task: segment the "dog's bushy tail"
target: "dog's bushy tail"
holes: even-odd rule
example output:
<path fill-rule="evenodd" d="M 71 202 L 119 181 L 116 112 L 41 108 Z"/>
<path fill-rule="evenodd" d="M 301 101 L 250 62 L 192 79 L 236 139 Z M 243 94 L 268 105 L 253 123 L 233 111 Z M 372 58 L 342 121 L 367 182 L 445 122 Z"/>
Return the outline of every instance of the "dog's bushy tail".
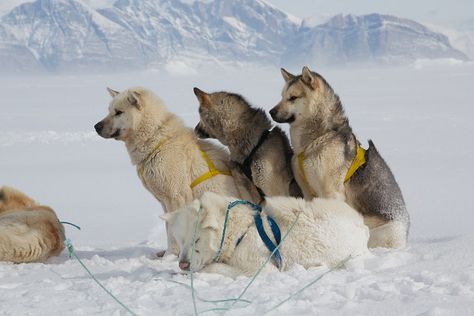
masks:
<path fill-rule="evenodd" d="M 41 227 L 32 227 L 23 220 L 4 218 L 0 224 L 0 261 L 7 261 L 17 263 L 44 262 L 50 256 L 59 254 L 63 249 L 64 235 L 53 223 L 49 222 L 42 223 Z"/>

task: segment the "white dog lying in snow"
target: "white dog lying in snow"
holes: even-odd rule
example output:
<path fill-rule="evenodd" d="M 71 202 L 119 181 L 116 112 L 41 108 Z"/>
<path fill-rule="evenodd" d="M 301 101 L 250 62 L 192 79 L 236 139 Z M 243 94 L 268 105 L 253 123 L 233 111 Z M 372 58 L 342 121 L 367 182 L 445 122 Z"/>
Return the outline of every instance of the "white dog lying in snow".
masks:
<path fill-rule="evenodd" d="M 238 205 L 230 210 L 225 237 L 219 258 L 215 260 L 220 247 L 227 207 L 235 198 L 221 196 L 214 193 L 205 193 L 200 199 L 194 200 L 191 204 L 172 213 L 165 214 L 161 217 L 168 223 L 171 231 L 179 245 L 179 265 L 181 269 L 217 273 L 233 277 L 240 274 L 251 275 L 258 269 L 271 253 L 262 240 L 256 227 L 255 211 L 249 205 Z M 267 235 L 275 243 L 275 237 L 267 219 L 268 215 L 277 223 L 283 237 L 295 220 L 298 213 L 301 212 L 295 226 L 279 249 L 282 259 L 281 270 L 286 270 L 295 264 L 300 264 L 306 268 L 324 265 L 331 267 L 335 266 L 349 256 L 357 256 L 368 252 L 367 244 L 369 236 L 369 231 L 360 214 L 345 203 L 337 200 L 315 199 L 311 201 L 288 197 L 268 197 L 261 213 L 262 223 Z M 195 236 L 195 252 L 191 260 L 195 224 L 199 213 L 199 221 Z M 268 269 L 277 270 L 275 258 L 267 265 Z"/>

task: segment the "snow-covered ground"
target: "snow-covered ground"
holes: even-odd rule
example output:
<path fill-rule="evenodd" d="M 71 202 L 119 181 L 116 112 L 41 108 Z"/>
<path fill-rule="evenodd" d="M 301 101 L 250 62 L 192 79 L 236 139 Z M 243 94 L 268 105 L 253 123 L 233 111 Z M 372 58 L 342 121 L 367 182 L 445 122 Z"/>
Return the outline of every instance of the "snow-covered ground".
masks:
<path fill-rule="evenodd" d="M 242 69 L 204 73 L 198 71 L 169 73 L 158 71 L 117 75 L 22 77 L 0 77 L 0 183 L 19 188 L 39 201 L 54 208 L 62 220 L 74 222 L 83 228 L 80 232 L 67 226 L 67 231 L 80 256 L 100 280 L 139 315 L 190 315 L 193 309 L 189 288 L 169 281 L 189 282 L 189 278 L 179 273 L 175 258 L 152 259 L 154 252 L 165 245 L 164 226 L 158 218 L 162 208 L 141 185 L 122 143 L 98 138 L 92 126 L 105 115 L 109 98 L 105 86 L 120 89 L 140 85 L 150 88 L 162 97 L 170 110 L 180 115 L 190 127 L 198 121 L 197 104 L 192 89 L 195 85 L 204 90 L 227 90 L 242 93 L 251 102 L 268 110 L 278 102 L 283 83 L 278 69 L 256 70 Z M 395 251 L 376 249 L 371 258 L 361 258 L 348 264 L 347 268 L 332 272 L 301 295 L 282 306 L 273 314 L 416 315 L 472 315 L 474 308 L 474 236 L 472 229 L 474 214 L 472 195 L 474 180 L 473 156 L 474 64 L 419 61 L 414 67 L 375 69 L 319 69 L 341 97 L 359 140 L 373 139 L 394 172 L 404 194 L 412 219 L 409 249 Z M 64 253 L 46 264 L 15 265 L 0 262 L 0 315 L 123 315 L 123 310 L 89 279 L 78 263 Z M 261 314 L 323 272 L 324 268 L 308 271 L 296 266 L 291 272 L 260 276 L 243 298 L 253 301 L 248 307 L 231 311 L 229 315 L 250 315 Z M 217 299 L 237 296 L 250 279 L 244 277 L 234 280 L 220 276 L 199 274 L 195 285 L 201 298 Z M 215 304 L 198 302 L 199 311 L 211 308 Z"/>

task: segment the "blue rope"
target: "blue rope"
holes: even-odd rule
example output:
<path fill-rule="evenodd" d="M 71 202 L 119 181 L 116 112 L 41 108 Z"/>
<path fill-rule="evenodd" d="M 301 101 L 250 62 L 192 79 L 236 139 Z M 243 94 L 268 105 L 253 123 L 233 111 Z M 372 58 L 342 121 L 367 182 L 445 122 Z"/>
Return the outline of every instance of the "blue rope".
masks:
<path fill-rule="evenodd" d="M 196 294 L 196 298 L 200 301 L 207 303 L 217 303 L 232 302 L 236 300 L 237 299 L 227 299 L 211 300 L 205 299 Z M 155 280 L 163 280 L 172 283 L 178 284 L 185 287 L 189 289 L 191 289 L 191 286 L 185 283 L 170 279 L 158 278 Z M 252 301 L 244 299 L 238 300 L 249 305 Z M 203 311 L 202 311 L 198 313 L 203 313 Z M 197 290 L 195 290 L 196 292 L 197 294 Z"/>
<path fill-rule="evenodd" d="M 115 296 L 100 282 L 99 281 L 86 266 L 82 261 L 77 255 L 74 250 L 71 240 L 67 239 L 66 239 L 64 243 L 68 251 L 69 257 L 70 258 L 74 257 L 80 264 L 88 274 L 102 289 L 129 313 L 134 316 L 139 316 L 131 310 Z"/>
<path fill-rule="evenodd" d="M 194 225 L 193 239 L 192 250 L 190 261 L 190 285 L 193 303 L 194 315 L 197 316 L 201 313 L 214 312 L 224 311 L 228 311 L 231 307 L 218 307 L 205 310 L 201 311 L 198 311 L 196 302 L 196 298 L 197 298 L 205 302 L 219 303 L 222 302 L 233 302 L 232 306 L 238 302 L 251 303 L 251 301 L 245 300 L 240 298 L 234 299 L 212 300 L 203 300 L 199 298 L 194 287 L 194 273 L 192 265 L 194 254 L 196 250 L 195 246 L 197 231 L 198 226 L 200 217 L 201 209 L 203 208 L 200 208 L 197 214 L 197 218 Z M 239 204 L 246 204 L 251 205 L 255 210 L 255 207 L 260 208 L 260 206 L 247 201 L 240 200 L 229 203 L 226 215 L 226 221 L 227 219 L 229 210 Z M 223 237 L 221 241 L 221 247 L 223 243 Z M 178 282 L 174 283 L 183 284 Z"/>
<path fill-rule="evenodd" d="M 281 246 L 286 239 L 289 234 L 293 229 L 297 222 L 302 211 L 301 211 L 297 214 L 296 218 L 291 225 L 283 237 L 281 241 L 267 258 L 257 271 L 244 289 L 241 293 L 237 298 L 237 299 L 241 299 L 243 296 L 253 283 L 257 277 L 272 258 L 274 254 Z M 233 301 L 235 302 L 229 307 L 229 309 L 233 307 L 237 301 Z"/>
<path fill-rule="evenodd" d="M 197 229 L 202 208 L 202 205 L 197 213 L 197 218 L 194 225 L 193 239 L 192 250 L 190 261 L 190 276 L 191 292 L 193 304 L 194 311 L 194 315 L 196 316 L 200 315 L 197 309 L 196 299 L 196 295 L 194 287 L 194 283 L 193 270 L 192 264 L 195 251 L 195 246 Z"/>
<path fill-rule="evenodd" d="M 75 224 L 65 221 L 60 221 L 61 224 L 65 224 L 75 227 L 76 229 L 81 230 L 81 227 Z"/>
<path fill-rule="evenodd" d="M 261 215 L 257 212 L 254 216 L 255 225 L 258 233 L 262 241 L 267 249 L 272 253 L 274 253 L 273 259 L 278 269 L 281 271 L 283 267 L 283 260 L 280 253 L 278 249 L 274 252 L 276 247 L 281 241 L 281 232 L 277 224 L 274 219 L 267 215 L 267 221 L 270 226 L 276 242 L 276 246 L 266 232 L 263 223 Z"/>
<path fill-rule="evenodd" d="M 221 239 L 219 249 L 215 256 L 214 261 L 217 262 L 220 258 L 223 246 L 226 233 L 227 229 L 228 218 L 229 216 L 230 210 L 238 205 L 248 205 L 258 212 L 261 211 L 261 207 L 258 205 L 245 200 L 235 200 L 237 201 L 230 202 L 228 205 L 226 212 L 224 221 L 224 225 Z"/>
<path fill-rule="evenodd" d="M 325 276 L 331 272 L 339 268 L 352 258 L 350 254 L 349 256 L 344 259 L 335 266 L 322 274 L 297 291 L 290 295 L 285 299 L 268 310 L 261 315 L 263 315 L 267 314 L 276 309 L 294 297 L 298 295 L 311 286 L 315 283 L 322 279 Z"/>

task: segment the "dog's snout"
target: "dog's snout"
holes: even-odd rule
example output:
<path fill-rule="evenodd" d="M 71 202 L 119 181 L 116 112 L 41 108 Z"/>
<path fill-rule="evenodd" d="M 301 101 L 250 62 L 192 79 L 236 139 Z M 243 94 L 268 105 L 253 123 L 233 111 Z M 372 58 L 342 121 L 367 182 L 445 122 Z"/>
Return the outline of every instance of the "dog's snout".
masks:
<path fill-rule="evenodd" d="M 200 123 L 198 123 L 195 128 L 194 130 L 196 135 L 200 138 L 210 138 L 210 135 L 203 130 Z"/>
<path fill-rule="evenodd" d="M 200 123 L 199 123 L 195 126 L 194 131 L 196 134 L 199 134 L 201 127 L 200 128 Z"/>
<path fill-rule="evenodd" d="M 275 119 L 275 114 L 276 116 L 277 111 L 276 107 L 273 108 L 269 111 L 271 112 L 269 112 L 272 118 Z"/>
<path fill-rule="evenodd" d="M 100 133 L 102 130 L 104 126 L 103 122 L 101 121 L 99 122 L 98 123 L 94 125 L 94 127 L 97 133 Z"/>
<path fill-rule="evenodd" d="M 182 270 L 188 271 L 190 267 L 190 263 L 186 261 L 180 261 L 179 264 L 179 268 Z"/>

